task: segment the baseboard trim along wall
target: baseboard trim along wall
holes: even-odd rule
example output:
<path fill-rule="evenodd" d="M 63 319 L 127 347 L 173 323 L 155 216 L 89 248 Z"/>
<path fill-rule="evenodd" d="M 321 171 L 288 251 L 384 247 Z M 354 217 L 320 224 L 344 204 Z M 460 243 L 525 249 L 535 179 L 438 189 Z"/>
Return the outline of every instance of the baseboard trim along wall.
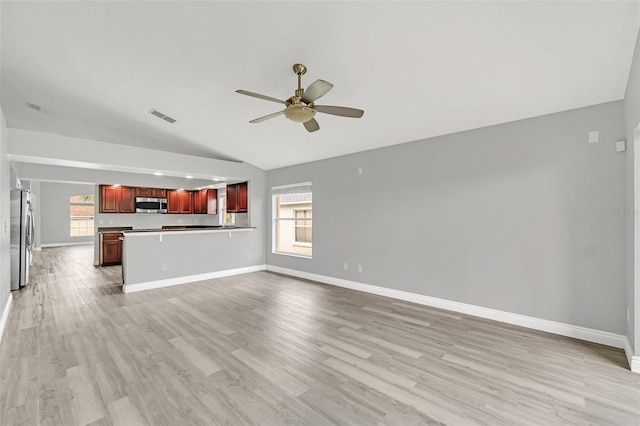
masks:
<path fill-rule="evenodd" d="M 640 356 L 635 355 L 633 348 L 629 339 L 625 335 L 625 344 L 624 348 L 628 361 L 631 371 L 638 373 L 640 373 Z"/>
<path fill-rule="evenodd" d="M 266 270 L 266 265 L 255 265 L 253 266 L 245 267 L 193 275 L 146 282 L 131 284 L 127 284 L 123 285 L 123 293 L 129 293 L 147 290 L 196 282 L 205 280 L 249 273 Z"/>
<path fill-rule="evenodd" d="M 40 246 L 41 248 L 56 247 L 68 246 L 83 245 L 87 245 L 94 244 L 94 240 L 90 241 L 76 242 L 54 243 L 42 244 Z"/>
<path fill-rule="evenodd" d="M 632 348 L 626 336 L 608 332 L 512 313 L 479 306 L 392 289 L 316 274 L 266 264 L 266 269 L 273 272 L 364 292 L 438 308 L 502 322 L 515 325 L 614 347 L 625 350 L 632 371 L 640 373 L 640 357 L 634 355 Z"/>
<path fill-rule="evenodd" d="M 2 315 L 0 319 L 0 342 L 1 344 L 2 340 L 5 328 L 8 321 L 10 311 L 12 307 L 13 295 L 10 293 L 7 301 L 2 312 Z"/>

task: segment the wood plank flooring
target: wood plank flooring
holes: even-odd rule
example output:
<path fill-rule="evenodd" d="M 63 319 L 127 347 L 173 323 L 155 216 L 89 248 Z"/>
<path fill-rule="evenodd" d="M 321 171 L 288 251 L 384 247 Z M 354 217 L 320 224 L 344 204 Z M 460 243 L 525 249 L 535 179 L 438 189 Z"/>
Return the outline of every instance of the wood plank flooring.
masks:
<path fill-rule="evenodd" d="M 120 293 L 120 267 L 93 268 L 91 246 L 44 249 L 35 255 L 32 282 L 26 289 L 14 293 L 14 304 L 0 349 L 0 425 L 144 425 L 297 424 L 320 425 L 331 424 L 388 425 L 438 424 L 461 425 L 640 424 L 640 376 L 630 372 L 621 350 L 413 304 L 263 272 L 131 294 Z"/>

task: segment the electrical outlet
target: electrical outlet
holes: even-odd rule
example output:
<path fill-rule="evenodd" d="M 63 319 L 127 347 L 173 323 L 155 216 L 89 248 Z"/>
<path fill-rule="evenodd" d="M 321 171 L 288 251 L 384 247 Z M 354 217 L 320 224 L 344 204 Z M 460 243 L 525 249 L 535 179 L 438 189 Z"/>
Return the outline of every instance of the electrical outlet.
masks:
<path fill-rule="evenodd" d="M 363 268 L 362 265 L 358 265 L 357 270 L 358 268 L 358 273 L 362 273 L 363 272 Z"/>
<path fill-rule="evenodd" d="M 182 219 L 178 219 L 178 223 L 181 224 L 183 223 L 183 220 Z"/>
<path fill-rule="evenodd" d="M 109 219 L 108 222 L 108 224 L 111 224 L 109 225 L 113 224 L 113 220 L 111 219 Z"/>
<path fill-rule="evenodd" d="M 363 174 L 363 170 L 362 168 L 358 168 L 358 175 L 362 175 Z"/>
<path fill-rule="evenodd" d="M 167 263 L 162 263 L 161 268 L 162 271 L 167 271 Z"/>
<path fill-rule="evenodd" d="M 104 220 L 99 220 L 99 225 L 103 225 L 104 224 Z"/>
<path fill-rule="evenodd" d="M 344 262 L 344 266 L 343 264 L 344 270 L 348 270 L 348 263 L 346 262 Z"/>

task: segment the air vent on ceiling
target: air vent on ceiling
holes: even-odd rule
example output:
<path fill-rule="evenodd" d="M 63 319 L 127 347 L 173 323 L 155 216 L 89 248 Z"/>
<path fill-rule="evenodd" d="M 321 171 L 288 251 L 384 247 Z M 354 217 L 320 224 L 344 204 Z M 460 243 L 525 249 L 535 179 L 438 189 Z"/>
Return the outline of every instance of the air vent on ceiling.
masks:
<path fill-rule="evenodd" d="M 42 112 L 42 107 L 38 105 L 30 103 L 31 102 L 26 102 L 26 106 L 29 108 L 30 108 L 39 112 Z"/>
<path fill-rule="evenodd" d="M 153 115 L 166 121 L 170 123 L 174 123 L 176 121 L 175 119 L 164 114 L 154 109 L 153 109 L 149 112 Z"/>

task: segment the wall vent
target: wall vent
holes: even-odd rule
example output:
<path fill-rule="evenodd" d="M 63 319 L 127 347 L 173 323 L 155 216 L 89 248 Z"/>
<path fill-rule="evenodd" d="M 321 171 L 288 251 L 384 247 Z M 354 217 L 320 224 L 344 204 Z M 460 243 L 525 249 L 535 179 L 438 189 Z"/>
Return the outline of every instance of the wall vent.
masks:
<path fill-rule="evenodd" d="M 29 108 L 30 108 L 39 112 L 42 112 L 42 107 L 38 105 L 30 103 L 31 102 L 26 102 L 26 106 Z"/>
<path fill-rule="evenodd" d="M 153 109 L 149 112 L 153 115 L 166 121 L 170 123 L 173 123 L 177 121 L 175 119 L 164 114 L 154 109 Z"/>

